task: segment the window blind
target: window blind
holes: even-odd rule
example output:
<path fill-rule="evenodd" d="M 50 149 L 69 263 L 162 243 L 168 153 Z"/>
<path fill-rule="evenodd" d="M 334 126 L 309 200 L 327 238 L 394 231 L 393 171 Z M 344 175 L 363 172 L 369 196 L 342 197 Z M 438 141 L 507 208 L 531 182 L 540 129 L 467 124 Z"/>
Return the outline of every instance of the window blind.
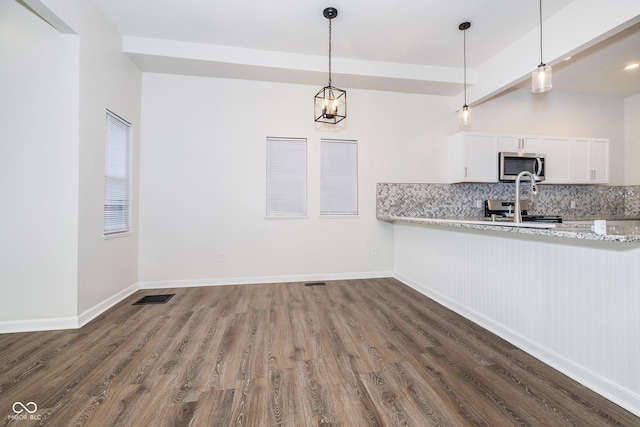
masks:
<path fill-rule="evenodd" d="M 267 141 L 266 212 L 267 217 L 307 217 L 307 139 L 295 138 L 279 138 L 267 137 Z"/>
<path fill-rule="evenodd" d="M 130 139 L 130 124 L 109 111 L 106 112 L 106 138 L 104 188 L 104 235 L 126 232 L 130 231 L 130 183 L 131 169 L 130 158 L 131 154 Z"/>
<path fill-rule="evenodd" d="M 358 158 L 357 141 L 321 139 L 321 215 L 358 215 Z"/>

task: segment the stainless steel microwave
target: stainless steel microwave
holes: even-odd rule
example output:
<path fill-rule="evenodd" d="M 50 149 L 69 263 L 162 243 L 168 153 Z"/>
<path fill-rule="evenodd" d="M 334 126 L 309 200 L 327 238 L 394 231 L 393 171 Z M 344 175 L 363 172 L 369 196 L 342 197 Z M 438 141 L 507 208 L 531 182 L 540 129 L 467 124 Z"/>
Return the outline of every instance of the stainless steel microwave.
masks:
<path fill-rule="evenodd" d="M 543 181 L 545 178 L 545 154 L 524 153 L 516 152 L 499 152 L 499 180 L 502 182 L 513 182 L 521 171 L 527 171 L 536 176 L 536 181 Z"/>

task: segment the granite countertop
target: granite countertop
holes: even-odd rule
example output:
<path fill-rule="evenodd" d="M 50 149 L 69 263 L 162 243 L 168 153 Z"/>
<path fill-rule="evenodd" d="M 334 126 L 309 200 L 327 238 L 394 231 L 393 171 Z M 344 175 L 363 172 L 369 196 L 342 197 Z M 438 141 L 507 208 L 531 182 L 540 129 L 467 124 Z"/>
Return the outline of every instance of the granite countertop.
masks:
<path fill-rule="evenodd" d="M 565 238 L 615 242 L 627 243 L 632 242 L 640 242 L 640 220 L 608 220 L 606 234 L 597 234 L 592 229 L 593 221 L 567 221 L 559 224 L 527 222 L 519 224 L 499 221 L 493 222 L 489 219 L 480 218 L 429 218 L 386 216 L 379 216 L 378 219 L 386 222 L 422 225 L 431 225 L 447 227 L 463 228 L 503 232 L 508 232 L 546 236 L 553 236 Z"/>

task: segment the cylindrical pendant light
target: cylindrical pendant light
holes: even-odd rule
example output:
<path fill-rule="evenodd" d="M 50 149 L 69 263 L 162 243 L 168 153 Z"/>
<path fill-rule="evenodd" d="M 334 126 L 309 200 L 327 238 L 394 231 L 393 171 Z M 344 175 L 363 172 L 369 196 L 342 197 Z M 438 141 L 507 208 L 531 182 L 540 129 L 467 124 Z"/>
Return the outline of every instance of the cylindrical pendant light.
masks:
<path fill-rule="evenodd" d="M 540 31 L 540 65 L 532 73 L 532 93 L 540 93 L 548 91 L 552 88 L 552 67 L 545 64 L 543 60 L 543 52 L 542 43 L 543 39 L 542 26 L 542 0 L 539 0 Z"/>
<path fill-rule="evenodd" d="M 469 126 L 471 123 L 471 113 L 470 109 L 467 104 L 467 77 L 466 54 L 466 30 L 470 28 L 471 25 L 470 22 L 464 22 L 459 25 L 459 30 L 463 31 L 463 51 L 464 73 L 464 103 L 463 107 L 459 111 L 459 126 Z"/>

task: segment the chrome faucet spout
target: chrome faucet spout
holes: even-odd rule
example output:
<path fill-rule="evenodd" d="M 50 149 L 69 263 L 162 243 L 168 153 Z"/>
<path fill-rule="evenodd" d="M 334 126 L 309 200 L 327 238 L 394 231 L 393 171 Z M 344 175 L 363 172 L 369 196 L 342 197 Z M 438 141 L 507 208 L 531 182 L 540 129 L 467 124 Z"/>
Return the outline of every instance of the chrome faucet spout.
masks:
<path fill-rule="evenodd" d="M 528 177 L 531 183 L 532 194 L 536 195 L 538 192 L 538 190 L 535 179 L 536 181 L 537 176 L 527 171 L 521 171 L 517 176 L 515 182 L 515 192 L 514 215 L 514 223 L 522 223 L 522 216 L 520 204 L 520 182 L 523 177 Z"/>

